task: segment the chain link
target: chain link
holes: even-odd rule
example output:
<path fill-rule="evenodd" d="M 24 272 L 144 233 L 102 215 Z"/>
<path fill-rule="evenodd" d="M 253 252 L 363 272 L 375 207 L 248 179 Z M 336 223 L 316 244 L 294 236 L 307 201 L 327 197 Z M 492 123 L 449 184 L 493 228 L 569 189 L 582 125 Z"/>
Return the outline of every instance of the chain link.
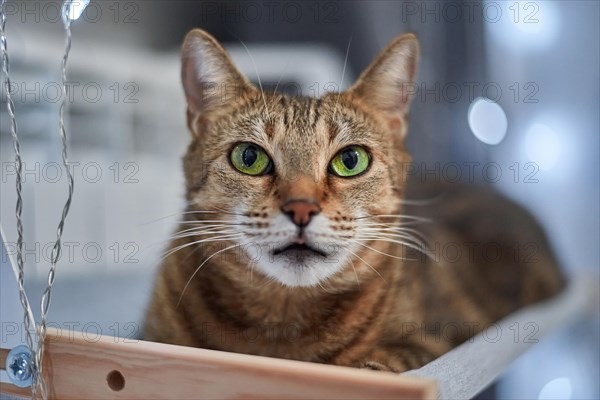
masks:
<path fill-rule="evenodd" d="M 67 148 L 68 150 L 67 136 L 65 124 L 65 110 L 68 104 L 68 94 L 66 68 L 71 46 L 71 18 L 64 18 L 64 24 L 66 37 L 65 42 L 65 49 L 61 65 L 62 102 L 59 111 L 59 131 L 62 143 L 62 161 L 67 173 L 68 183 L 68 196 L 63 208 L 60 220 L 58 224 L 56 239 L 51 254 L 51 264 L 47 281 L 47 286 L 42 296 L 41 303 L 41 315 L 40 322 L 38 326 L 38 346 L 35 355 L 37 369 L 39 378 L 34 386 L 34 399 L 38 390 L 43 399 L 47 399 L 47 389 L 46 384 L 43 378 L 43 363 L 45 338 L 47 326 L 47 317 L 51 300 L 52 288 L 54 284 L 56 267 L 57 263 L 60 258 L 62 247 L 62 236 L 65 223 L 71 205 L 74 189 L 74 179 L 69 165 Z M 66 1 L 62 12 L 66 12 L 67 3 Z"/>
<path fill-rule="evenodd" d="M 23 249 L 24 239 L 23 234 L 22 211 L 23 206 L 22 193 L 22 160 L 15 113 L 15 108 L 11 93 L 10 64 L 8 53 L 7 39 L 5 33 L 6 21 L 5 0 L 1 0 L 0 5 L 0 43 L 2 55 L 2 70 L 5 76 L 5 85 L 7 104 L 7 110 L 10 120 L 10 128 L 15 155 L 16 177 L 16 185 L 17 199 L 15 211 L 17 226 L 17 261 L 19 298 L 24 311 L 24 326 L 26 337 L 26 344 L 33 355 L 34 349 L 32 330 L 33 316 L 29 314 L 30 306 L 25 290 L 24 283 L 24 268 Z"/>
<path fill-rule="evenodd" d="M 40 322 L 37 327 L 37 347 L 34 348 L 31 326 L 33 317 L 28 312 L 30 308 L 24 285 L 23 233 L 22 214 L 23 203 L 22 198 L 22 162 L 20 146 L 18 137 L 14 103 L 11 96 L 10 68 L 5 30 L 6 17 L 5 8 L 6 0 L 0 0 L 0 42 L 2 54 L 2 69 L 5 76 L 5 83 L 7 95 L 7 108 L 11 123 L 11 133 L 14 145 L 16 170 L 16 184 L 17 198 L 16 209 L 17 231 L 17 260 L 19 295 L 21 304 L 24 310 L 24 321 L 27 345 L 32 354 L 35 354 L 33 370 L 32 398 L 38 398 L 47 399 L 48 393 L 47 386 L 43 374 L 44 345 L 47 328 L 47 319 L 51 298 L 52 290 L 55 280 L 56 265 L 61 255 L 63 230 L 72 200 L 74 189 L 74 179 L 68 163 L 68 147 L 65 120 L 65 111 L 67 107 L 68 97 L 67 79 L 66 75 L 67 63 L 71 47 L 71 18 L 64 18 L 64 25 L 66 33 L 65 50 L 61 65 L 62 93 L 63 97 L 59 111 L 59 131 L 62 143 L 62 161 L 67 173 L 68 183 L 68 194 L 67 199 L 63 207 L 61 217 L 57 227 L 56 238 L 51 255 L 51 265 L 48 273 L 47 286 L 43 293 L 40 306 L 41 310 Z M 63 13 L 69 9 L 66 1 L 63 7 Z"/>

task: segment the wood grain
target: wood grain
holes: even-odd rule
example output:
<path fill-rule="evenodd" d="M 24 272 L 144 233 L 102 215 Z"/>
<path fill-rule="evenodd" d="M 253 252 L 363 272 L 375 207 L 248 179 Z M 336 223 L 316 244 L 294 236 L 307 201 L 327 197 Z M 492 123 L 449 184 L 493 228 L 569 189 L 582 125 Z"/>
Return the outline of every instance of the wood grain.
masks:
<path fill-rule="evenodd" d="M 193 399 L 364 399 L 433 399 L 436 395 L 436 385 L 432 380 L 400 376 L 389 373 L 222 352 L 141 341 L 124 342 L 124 339 L 108 337 L 87 337 L 81 332 L 63 332 L 48 328 L 45 362 L 45 372 L 51 399 L 118 399 L 133 398 L 156 399 L 164 398 Z M 0 388 L 1 393 L 24 394 L 14 392 L 4 383 Z M 113 372 L 111 383 L 117 390 L 110 389 L 107 377 Z M 118 391 L 119 384 L 125 385 Z"/>
<path fill-rule="evenodd" d="M 5 370 L 6 359 L 10 351 L 10 349 L 6 349 L 0 348 L 0 368 L 3 370 Z"/>
<path fill-rule="evenodd" d="M 14 396 L 14 397 L 31 398 L 31 388 L 20 388 L 8 383 L 0 382 L 0 394 Z"/>

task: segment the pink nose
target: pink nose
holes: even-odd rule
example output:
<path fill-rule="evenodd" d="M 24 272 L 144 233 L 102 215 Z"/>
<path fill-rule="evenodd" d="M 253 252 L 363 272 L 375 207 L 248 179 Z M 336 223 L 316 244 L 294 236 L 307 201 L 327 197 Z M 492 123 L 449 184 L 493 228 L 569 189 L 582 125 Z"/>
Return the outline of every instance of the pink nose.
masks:
<path fill-rule="evenodd" d="M 316 215 L 321 211 L 319 205 L 315 201 L 299 200 L 290 200 L 280 208 L 284 213 L 288 215 L 294 224 L 300 227 L 307 226 L 313 216 Z"/>

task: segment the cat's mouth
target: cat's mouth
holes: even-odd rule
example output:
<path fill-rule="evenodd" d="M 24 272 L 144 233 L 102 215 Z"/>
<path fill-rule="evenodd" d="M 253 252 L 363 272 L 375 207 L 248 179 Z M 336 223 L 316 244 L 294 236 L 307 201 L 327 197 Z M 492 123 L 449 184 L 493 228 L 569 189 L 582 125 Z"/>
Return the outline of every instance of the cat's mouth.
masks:
<path fill-rule="evenodd" d="M 325 258 L 327 257 L 327 254 L 320 250 L 309 245 L 304 242 L 303 243 L 293 242 L 283 247 L 276 249 L 272 251 L 273 256 L 284 256 L 301 261 L 308 257 L 315 256 L 319 256 Z"/>

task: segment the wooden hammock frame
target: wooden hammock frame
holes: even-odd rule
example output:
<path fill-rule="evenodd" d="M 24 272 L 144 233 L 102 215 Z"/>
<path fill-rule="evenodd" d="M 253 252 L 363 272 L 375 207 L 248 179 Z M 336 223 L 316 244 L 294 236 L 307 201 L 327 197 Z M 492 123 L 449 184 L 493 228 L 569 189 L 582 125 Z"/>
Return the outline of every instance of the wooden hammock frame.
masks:
<path fill-rule="evenodd" d="M 118 338 L 101 336 L 91 340 L 80 332 L 65 333 L 49 327 L 45 338 L 44 371 L 50 399 L 162 399 L 166 398 L 189 399 L 403 399 L 470 398 L 494 379 L 515 358 L 528 347 L 522 343 L 510 344 L 505 339 L 490 353 L 491 346 L 479 337 L 473 342 L 464 344 L 420 369 L 401 375 L 391 373 L 231 353 L 142 341 L 124 341 Z M 582 314 L 584 309 L 597 313 L 598 299 L 598 287 L 589 285 L 589 278 L 584 277 L 573 284 L 569 292 L 547 302 L 507 317 L 499 324 L 507 326 L 518 318 L 523 321 L 539 321 L 543 331 L 548 331 Z M 0 382 L 0 394 L 30 398 L 31 388 L 19 388 L 11 384 Z M 0 349 L 0 364 L 3 368 L 10 349 Z M 479 374 L 473 373 L 473 366 L 479 369 Z M 597 282 L 598 277 L 594 276 L 590 282 Z"/>
<path fill-rule="evenodd" d="M 401 376 L 390 373 L 231 353 L 142 341 L 133 341 L 110 337 L 86 339 L 82 332 L 63 332 L 49 328 L 46 340 L 44 364 L 50 399 L 163 399 L 167 398 L 188 399 L 237 399 L 241 398 L 266 399 L 435 399 L 437 392 L 435 380 L 425 378 Z M 19 388 L 11 384 L 0 383 L 0 393 L 20 397 L 31 397 L 31 388 Z M 1 349 L 0 362 L 3 367 L 9 350 Z"/>
<path fill-rule="evenodd" d="M 124 399 L 128 398 L 159 399 L 169 398 L 186 399 L 411 399 L 465 399 L 472 398 L 501 374 L 512 362 L 532 345 L 527 341 L 515 342 L 512 335 L 504 335 L 491 343 L 482 332 L 451 351 L 419 369 L 399 375 L 391 373 L 232 353 L 111 337 L 90 338 L 79 332 L 64 332 L 49 328 L 45 343 L 44 371 L 49 390 L 49 399 Z M 517 311 L 495 324 L 499 330 L 507 331 L 515 324 L 536 323 L 539 329 L 538 340 L 560 327 L 599 313 L 599 276 L 595 273 L 585 273 L 574 277 L 564 291 L 553 298 Z M 0 393 L 20 397 L 31 397 L 30 388 L 21 389 L 10 384 L 0 383 Z M 4 366 L 9 349 L 0 349 L 0 365 Z"/>

